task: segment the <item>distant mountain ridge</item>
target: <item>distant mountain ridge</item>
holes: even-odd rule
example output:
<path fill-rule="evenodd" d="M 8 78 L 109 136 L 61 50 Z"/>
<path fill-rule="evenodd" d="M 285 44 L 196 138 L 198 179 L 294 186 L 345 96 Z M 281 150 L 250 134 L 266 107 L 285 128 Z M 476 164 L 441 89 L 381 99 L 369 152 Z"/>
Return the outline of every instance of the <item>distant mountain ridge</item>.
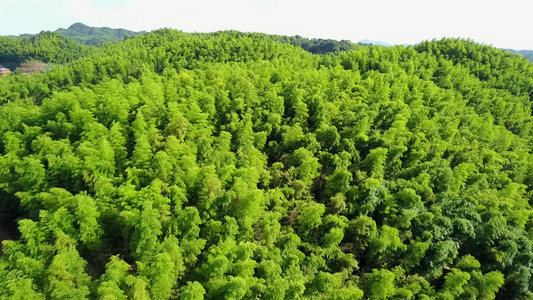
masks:
<path fill-rule="evenodd" d="M 363 39 L 358 42 L 360 44 L 369 44 L 381 46 L 388 47 L 392 45 L 386 42 L 379 41 L 375 41 L 367 39 Z"/>
<path fill-rule="evenodd" d="M 105 27 L 91 27 L 79 22 L 73 24 L 66 29 L 60 28 L 55 31 L 57 33 L 65 37 L 71 38 L 79 43 L 87 45 L 100 45 L 104 43 L 108 43 L 119 42 L 123 40 L 127 37 L 132 37 L 142 35 L 148 33 L 145 31 L 136 32 L 120 28 L 116 29 Z"/>
<path fill-rule="evenodd" d="M 123 41 L 125 39 L 149 33 L 146 31 L 133 31 L 121 28 L 99 27 L 94 27 L 86 25 L 80 22 L 70 25 L 67 29 L 59 28 L 53 32 L 65 37 L 69 38 L 83 45 L 97 46 L 106 43 L 114 43 Z M 307 51 L 316 54 L 321 54 L 342 51 L 347 51 L 354 50 L 357 44 L 367 44 L 388 47 L 393 45 L 386 42 L 366 39 L 360 40 L 356 43 L 346 40 L 339 41 L 330 39 L 312 39 L 304 38 L 298 35 L 294 36 L 270 35 L 271 39 L 284 43 L 289 43 L 302 48 Z M 521 55 L 529 60 L 533 63 L 533 50 L 518 50 L 501 48 L 501 49 L 512 53 Z M 22 34 L 18 36 L 8 36 L 16 38 L 32 38 L 37 34 Z M 407 44 L 402 44 L 407 47 L 413 45 Z"/>
<path fill-rule="evenodd" d="M 521 50 L 507 49 L 503 49 L 501 50 L 505 50 L 515 54 L 519 54 L 528 59 L 532 62 L 533 62 L 533 50 Z"/>

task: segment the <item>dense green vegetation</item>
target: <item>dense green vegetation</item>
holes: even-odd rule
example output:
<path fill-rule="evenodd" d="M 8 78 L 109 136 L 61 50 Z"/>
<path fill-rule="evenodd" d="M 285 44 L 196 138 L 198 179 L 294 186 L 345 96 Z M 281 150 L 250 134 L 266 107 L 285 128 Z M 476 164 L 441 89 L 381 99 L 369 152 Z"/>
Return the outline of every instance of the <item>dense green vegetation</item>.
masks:
<path fill-rule="evenodd" d="M 124 29 L 114 29 L 107 27 L 93 27 L 80 23 L 74 23 L 66 29 L 60 28 L 53 32 L 72 39 L 79 43 L 87 45 L 100 45 L 104 43 L 111 43 L 123 41 L 124 39 L 146 34 L 146 31 L 136 32 Z"/>
<path fill-rule="evenodd" d="M 309 52 L 316 54 L 323 54 L 342 51 L 347 51 L 356 49 L 357 45 L 352 43 L 347 40 L 343 40 L 339 41 L 328 39 L 309 39 L 298 36 L 274 36 L 270 36 L 273 40 L 285 43 L 289 43 L 295 46 L 301 47 L 303 49 Z"/>
<path fill-rule="evenodd" d="M 44 31 L 39 34 L 33 36 L 22 38 L 9 37 L 5 36 L 0 36 L 0 65 L 3 65 L 11 69 L 15 69 L 23 63 L 27 61 L 31 61 L 35 60 L 50 63 L 64 64 L 72 62 L 96 50 L 96 48 L 92 48 L 87 46 L 81 45 L 71 39 L 63 37 L 55 33 Z"/>
<path fill-rule="evenodd" d="M 171 30 L 160 30 L 104 48 L 50 72 L 29 77 L 11 76 L 0 79 L 0 211 L 4 223 L 17 220 L 20 240 L 3 242 L 5 255 L 0 258 L 0 298 L 19 299 L 489 299 L 531 299 L 533 295 L 533 211 L 530 206 L 533 177 L 531 98 L 533 94 L 533 67 L 525 58 L 465 40 L 449 39 L 422 43 L 414 47 L 349 46 L 351 50 L 320 55 L 312 54 L 272 36 L 231 32 L 188 34 Z"/>

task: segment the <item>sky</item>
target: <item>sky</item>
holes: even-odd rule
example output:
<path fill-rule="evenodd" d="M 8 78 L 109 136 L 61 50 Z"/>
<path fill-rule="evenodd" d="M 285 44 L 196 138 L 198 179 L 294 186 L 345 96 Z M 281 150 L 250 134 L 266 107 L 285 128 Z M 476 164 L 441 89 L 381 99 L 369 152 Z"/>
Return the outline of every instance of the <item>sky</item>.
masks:
<path fill-rule="evenodd" d="M 124 28 L 137 31 L 164 28 L 173 28 L 188 32 L 209 32 L 232 29 L 240 31 L 287 35 L 298 35 L 310 38 L 346 39 L 355 42 L 366 39 L 394 44 L 414 44 L 422 41 L 447 37 L 470 38 L 478 42 L 502 48 L 523 49 L 533 49 L 533 36 L 530 31 L 533 0 L 443 0 L 439 1 L 429 0 L 329 0 L 325 1 L 305 0 L 107 0 L 0 0 L 0 35 L 14 35 L 66 28 L 76 22 L 98 27 Z"/>

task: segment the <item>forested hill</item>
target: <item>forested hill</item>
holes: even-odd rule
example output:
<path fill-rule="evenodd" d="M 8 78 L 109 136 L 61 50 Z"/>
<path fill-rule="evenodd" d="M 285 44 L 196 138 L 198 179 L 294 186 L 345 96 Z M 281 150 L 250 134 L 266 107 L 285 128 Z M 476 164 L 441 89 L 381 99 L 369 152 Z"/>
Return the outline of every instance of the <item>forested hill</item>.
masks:
<path fill-rule="evenodd" d="M 72 62 L 95 51 L 97 49 L 92 47 L 81 45 L 73 40 L 68 38 L 63 37 L 55 33 L 44 31 L 36 35 L 23 38 L 17 38 L 4 36 L 0 36 L 0 64 L 11 69 L 15 69 L 25 62 L 30 61 L 41 61 L 46 63 L 65 64 Z"/>
<path fill-rule="evenodd" d="M 16 221 L 21 239 L 3 242 L 3 255 L 0 259 L 0 299 L 517 299 L 533 298 L 533 211 L 530 205 L 533 177 L 531 98 L 533 94 L 533 66 L 523 57 L 465 40 L 448 39 L 422 43 L 413 47 L 356 45 L 353 50 L 317 55 L 266 35 L 223 32 L 212 34 L 188 34 L 172 30 L 160 30 L 100 49 L 44 74 L 31 76 L 13 75 L 0 79 L 0 209 L 2 227 Z"/>
<path fill-rule="evenodd" d="M 54 32 L 65 37 L 71 38 L 79 43 L 87 45 L 100 45 L 104 43 L 111 43 L 123 41 L 126 38 L 130 38 L 148 33 L 144 31 L 138 32 L 122 29 L 115 29 L 107 27 L 93 27 L 80 23 L 74 23 L 66 29 L 60 28 L 55 31 Z"/>

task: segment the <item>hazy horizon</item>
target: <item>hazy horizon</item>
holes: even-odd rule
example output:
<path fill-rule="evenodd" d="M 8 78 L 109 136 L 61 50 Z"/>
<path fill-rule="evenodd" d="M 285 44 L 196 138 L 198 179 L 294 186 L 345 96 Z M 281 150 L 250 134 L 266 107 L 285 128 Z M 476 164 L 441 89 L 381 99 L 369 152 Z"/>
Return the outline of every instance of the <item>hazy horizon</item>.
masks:
<path fill-rule="evenodd" d="M 59 28 L 65 28 L 77 22 L 96 27 L 122 28 L 135 31 L 149 31 L 161 28 L 171 28 L 189 32 L 211 32 L 223 30 L 233 30 L 315 38 L 357 41 L 365 39 L 393 44 L 415 44 L 423 41 L 448 37 L 471 39 L 479 43 L 518 50 L 533 49 L 533 40 L 528 40 L 525 31 L 529 24 L 528 14 L 533 4 L 522 0 L 506 1 L 505 6 L 476 0 L 467 2 L 454 0 L 443 3 L 430 3 L 423 0 L 366 2 L 358 1 L 332 0 L 325 5 L 319 1 L 235 0 L 222 3 L 210 0 L 190 1 L 178 1 L 154 0 L 149 2 L 137 0 L 81 0 L 77 1 L 57 0 L 22 0 L 15 3 L 0 3 L 0 16 L 4 21 L 0 35 L 34 34 L 44 30 L 54 31 Z"/>

